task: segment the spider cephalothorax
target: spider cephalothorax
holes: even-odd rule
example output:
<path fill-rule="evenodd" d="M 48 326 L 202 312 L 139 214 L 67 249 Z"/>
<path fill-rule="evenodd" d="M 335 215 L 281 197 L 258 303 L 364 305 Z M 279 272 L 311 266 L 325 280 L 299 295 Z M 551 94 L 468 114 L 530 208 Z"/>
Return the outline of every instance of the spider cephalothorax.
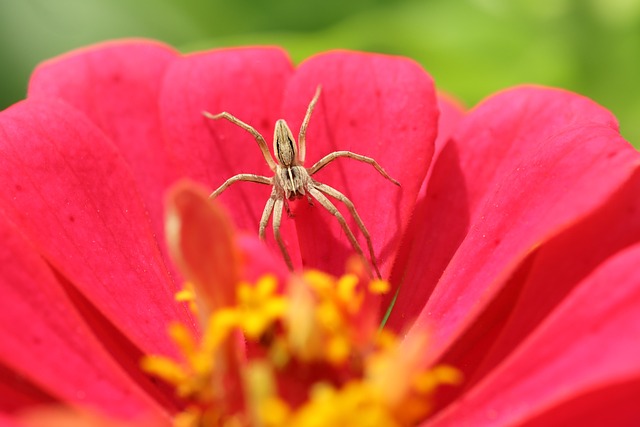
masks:
<path fill-rule="evenodd" d="M 332 187 L 313 180 L 313 175 L 338 157 L 348 157 L 371 165 L 382 175 L 397 185 L 401 185 L 386 173 L 374 159 L 347 151 L 335 151 L 325 156 L 308 169 L 304 167 L 306 149 L 305 134 L 311 115 L 320 95 L 322 88 L 318 87 L 312 100 L 309 105 L 300 130 L 297 144 L 290 129 L 285 121 L 281 119 L 276 122 L 274 133 L 274 153 L 278 162 L 273 159 L 264 138 L 257 130 L 228 113 L 224 112 L 214 115 L 205 111 L 204 116 L 213 119 L 224 118 L 251 133 L 256 140 L 263 155 L 274 176 L 269 177 L 252 174 L 238 174 L 228 179 L 211 194 L 210 198 L 215 198 L 236 181 L 249 181 L 273 186 L 272 191 L 262 214 L 259 231 L 259 238 L 265 240 L 265 231 L 269 218 L 273 213 L 273 228 L 276 241 L 289 268 L 293 270 L 293 264 L 280 235 L 280 227 L 283 208 L 288 211 L 288 201 L 306 196 L 310 202 L 314 198 L 337 219 L 356 252 L 365 258 L 361 247 L 343 216 L 325 194 L 342 202 L 351 213 L 367 242 L 372 264 L 378 277 L 380 276 L 369 233 L 350 199 Z"/>

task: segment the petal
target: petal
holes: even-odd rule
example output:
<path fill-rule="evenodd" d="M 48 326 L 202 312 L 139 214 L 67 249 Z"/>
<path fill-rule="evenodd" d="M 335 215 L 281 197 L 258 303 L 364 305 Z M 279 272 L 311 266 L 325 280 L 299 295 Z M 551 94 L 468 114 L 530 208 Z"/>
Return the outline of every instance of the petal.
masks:
<path fill-rule="evenodd" d="M 227 49 L 188 55 L 173 63 L 167 74 L 160 102 L 161 116 L 168 145 L 175 163 L 176 176 L 186 176 L 213 190 L 217 188 L 233 175 L 244 173 L 273 176 L 253 137 L 245 130 L 225 120 L 212 120 L 203 116 L 203 110 L 213 114 L 226 111 L 255 128 L 269 141 L 275 121 L 280 118 L 279 113 L 286 82 L 293 71 L 293 67 L 285 52 L 275 48 L 247 48 L 243 49 Z M 271 191 L 271 187 L 248 182 L 235 184 L 218 198 L 229 210 L 236 225 L 242 230 L 247 230 L 257 236 L 261 214 Z M 296 239 L 289 231 L 286 239 Z"/>
<path fill-rule="evenodd" d="M 22 377 L 35 388 L 36 394 L 48 395 L 64 403 L 87 406 L 116 417 L 128 418 L 145 414 L 151 411 L 163 411 L 139 387 L 127 373 L 113 361 L 103 346 L 93 335 L 71 303 L 60 284 L 45 262 L 17 232 L 4 221 L 0 221 L 0 236 L 3 244 L 0 248 L 0 287 L 2 294 L 0 301 L 0 363 L 13 371 L 14 375 Z M 2 400 L 12 398 L 3 393 Z M 45 399 L 39 403 L 51 403 Z"/>
<path fill-rule="evenodd" d="M 306 167 L 310 167 L 323 156 L 338 150 L 346 150 L 375 159 L 389 174 L 403 185 L 399 188 L 384 178 L 370 165 L 350 159 L 338 159 L 314 176 L 315 179 L 336 189 L 353 202 L 371 236 L 374 250 L 383 278 L 388 276 L 423 180 L 431 161 L 436 130 L 438 111 L 432 80 L 416 63 L 407 59 L 380 55 L 345 52 L 333 52 L 313 57 L 302 63 L 287 87 L 283 113 L 294 132 L 298 130 L 316 87 L 322 84 L 322 92 L 307 131 Z M 306 200 L 300 200 L 295 211 L 295 221 L 304 264 L 336 274 L 343 271 L 348 256 L 354 251 L 337 221 L 318 202 L 311 210 Z M 345 206 L 336 201 L 365 252 L 368 253 L 366 242 Z"/>
<path fill-rule="evenodd" d="M 19 418 L 20 422 L 23 427 L 48 427 L 52 426 L 75 427 L 168 427 L 172 424 L 168 419 L 136 419 L 135 422 L 125 422 L 112 418 L 108 418 L 101 414 L 78 410 L 73 408 L 63 407 L 42 407 L 20 414 Z"/>
<path fill-rule="evenodd" d="M 238 245 L 241 252 L 243 271 L 243 280 L 249 283 L 256 283 L 258 279 L 267 274 L 276 275 L 280 284 L 284 284 L 289 277 L 289 271 L 283 259 L 280 255 L 268 250 L 264 243 L 257 239 L 254 235 L 246 234 L 238 236 Z"/>
<path fill-rule="evenodd" d="M 236 287 L 241 280 L 252 283 L 265 274 L 275 274 L 283 283 L 288 274 L 285 263 L 279 258 L 275 258 L 255 236 L 237 236 L 228 214 L 219 202 L 209 200 L 203 188 L 189 181 L 184 181 L 174 185 L 167 198 L 167 233 L 173 256 L 188 280 L 193 283 L 209 303 L 211 310 L 235 304 L 236 296 Z"/>
<path fill-rule="evenodd" d="M 497 293 L 518 263 L 539 245 L 597 208 L 628 179 L 638 163 L 638 154 L 603 117 L 609 117 L 607 113 L 583 98 L 557 91 L 537 89 L 521 89 L 496 97 L 480 107 L 463 121 L 461 128 L 452 141 L 464 140 L 464 148 L 471 150 L 474 141 L 481 145 L 487 145 L 487 132 L 495 137 L 493 152 L 487 148 L 481 159 L 497 168 L 494 174 L 476 170 L 480 183 L 471 184 L 473 169 L 467 151 L 459 150 L 461 170 L 465 175 L 463 183 L 452 170 L 451 180 L 465 187 L 457 190 L 457 212 L 468 212 L 469 229 L 417 321 L 431 325 L 434 330 L 434 339 L 439 351 L 467 325 L 471 324 L 482 309 Z M 543 127 L 538 140 L 528 133 L 536 131 L 522 124 L 549 114 L 546 108 L 566 117 L 564 129 L 558 120 L 551 120 L 549 125 L 555 132 Z M 457 239 L 465 232 L 466 224 L 455 224 L 451 229 L 443 229 L 444 234 L 454 233 Z M 433 288 L 432 281 L 406 285 Z M 494 103 L 509 111 L 494 116 L 497 109 Z M 483 176 L 492 175 L 490 184 L 482 183 Z M 461 197 L 465 192 L 467 197 L 467 210 Z M 438 281 L 436 274 L 426 278 Z M 482 197 L 477 194 L 484 185 Z"/>
<path fill-rule="evenodd" d="M 167 197 L 167 234 L 169 241 L 169 247 L 175 259 L 188 281 L 193 283 L 196 292 L 199 314 L 204 328 L 209 324 L 211 312 L 237 304 L 236 288 L 245 275 L 245 270 L 254 275 L 259 266 L 249 264 L 246 270 L 243 264 L 261 258 L 256 252 L 265 251 L 264 245 L 250 244 L 244 239 L 241 249 L 237 241 L 236 235 L 228 215 L 220 203 L 210 201 L 204 189 L 186 180 L 174 186 Z M 227 339 L 217 357 L 216 362 L 225 367 L 219 374 L 224 376 L 225 400 L 233 405 L 243 403 L 241 371 L 240 367 L 244 361 L 238 350 L 238 341 Z"/>
<path fill-rule="evenodd" d="M 164 250 L 163 227 L 163 199 L 167 184 L 167 154 L 159 121 L 158 102 L 160 87 L 167 67 L 176 57 L 176 53 L 168 47 L 158 43 L 142 41 L 129 41 L 103 44 L 72 52 L 41 64 L 32 75 L 29 85 L 29 97 L 59 98 L 81 111 L 115 143 L 128 165 L 138 185 L 141 197 L 150 215 L 155 233 Z"/>
<path fill-rule="evenodd" d="M 3 414 L 12 414 L 29 407 L 54 404 L 57 400 L 46 393 L 39 387 L 35 385 L 20 375 L 13 369 L 0 362 L 0 416 Z"/>
<path fill-rule="evenodd" d="M 4 415 L 0 413 L 0 427 L 24 427 L 24 424 L 20 423 L 16 420 L 11 417 L 7 416 Z"/>
<path fill-rule="evenodd" d="M 628 182 L 599 208 L 583 220 L 568 228 L 535 250 L 510 278 L 493 301 L 478 318 L 473 326 L 465 331 L 443 357 L 443 363 L 461 367 L 466 379 L 465 388 L 470 387 L 498 365 L 555 309 L 580 281 L 611 255 L 640 241 L 640 216 L 636 215 L 640 208 L 640 172 L 636 171 Z"/>
<path fill-rule="evenodd" d="M 593 411 L 588 405 L 599 391 L 611 391 L 619 397 L 628 396 L 618 401 L 607 400 L 612 404 L 606 410 L 613 420 L 638 420 L 637 402 L 633 405 L 628 393 L 637 396 L 640 391 L 640 344 L 637 338 L 640 333 L 640 291 L 637 267 L 640 261 L 640 245 L 635 245 L 610 258 L 581 282 L 518 350 L 488 377 L 434 420 L 428 426 L 463 425 L 485 426 L 518 425 L 537 418 L 546 420 L 547 424 L 532 423 L 528 425 L 562 425 L 562 416 L 583 414 Z M 602 424 L 582 417 L 586 424 L 577 423 L 572 419 L 570 425 L 632 425 L 636 423 Z M 608 419 L 607 414 L 600 414 L 601 419 Z"/>
<path fill-rule="evenodd" d="M 531 149 L 541 146 L 547 140 L 568 128 L 588 124 L 600 124 L 618 132 L 617 122 L 612 113 L 587 98 L 562 90 L 539 87 L 524 86 L 504 91 L 491 97 L 472 110 L 460 125 L 454 137 L 461 152 L 460 164 L 465 175 L 465 181 L 471 212 L 478 216 L 476 211 L 487 195 L 508 176 L 513 173 L 513 164 L 531 156 Z"/>
<path fill-rule="evenodd" d="M 60 102 L 29 99 L 4 111 L 0 116 L 0 181 L 4 189 L 0 194 L 0 207 L 56 271 L 78 290 L 80 295 L 87 300 L 137 347 L 146 353 L 173 354 L 173 347 L 162 326 L 173 320 L 192 323 L 190 314 L 186 308 L 178 308 L 173 300 L 177 287 L 171 281 L 135 185 L 127 167 L 115 148 L 100 131 L 75 110 Z"/>
<path fill-rule="evenodd" d="M 438 93 L 438 106 L 440 113 L 438 119 L 438 131 L 435 146 L 435 152 L 434 157 L 441 152 L 448 141 L 455 133 L 460 123 L 465 116 L 465 108 L 458 100 L 445 93 Z"/>
<path fill-rule="evenodd" d="M 386 326 L 398 332 L 404 331 L 409 323 L 413 321 L 425 304 L 438 278 L 447 265 L 462 239 L 466 228 L 468 214 L 465 194 L 460 192 L 464 187 L 461 182 L 461 172 L 459 168 L 459 158 L 454 144 L 448 142 L 464 115 L 462 108 L 455 102 L 442 95 L 438 99 L 440 114 L 438 124 L 438 135 L 435 145 L 434 160 L 422 185 L 408 229 L 403 238 L 397 262 L 394 266 L 390 281 L 394 289 L 400 289 L 387 322 Z M 386 310 L 392 303 L 397 292 L 390 292 L 381 306 Z M 405 284 L 417 284 L 414 286 L 405 286 Z"/>
<path fill-rule="evenodd" d="M 235 235 L 230 219 L 218 203 L 210 203 L 203 189 L 189 182 L 182 182 L 173 187 L 167 198 L 167 233 L 169 245 L 173 257 L 188 281 L 194 285 L 198 294 L 203 296 L 208 303 L 208 308 L 205 320 L 211 312 L 233 305 L 235 300 L 235 288 L 240 280 L 240 253 L 235 240 Z"/>

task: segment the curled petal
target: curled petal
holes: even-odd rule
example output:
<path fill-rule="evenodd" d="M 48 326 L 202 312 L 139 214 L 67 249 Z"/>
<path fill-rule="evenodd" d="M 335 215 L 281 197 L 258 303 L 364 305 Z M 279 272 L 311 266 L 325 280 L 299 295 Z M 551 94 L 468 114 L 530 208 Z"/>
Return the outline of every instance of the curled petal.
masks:
<path fill-rule="evenodd" d="M 167 217 L 166 232 L 172 255 L 187 281 L 194 285 L 196 291 L 208 304 L 207 310 L 201 314 L 206 318 L 213 311 L 232 305 L 235 300 L 235 287 L 241 278 L 240 265 L 240 253 L 235 240 L 234 231 L 230 219 L 219 203 L 211 203 L 203 189 L 187 182 L 182 182 L 171 190 L 167 198 Z"/>

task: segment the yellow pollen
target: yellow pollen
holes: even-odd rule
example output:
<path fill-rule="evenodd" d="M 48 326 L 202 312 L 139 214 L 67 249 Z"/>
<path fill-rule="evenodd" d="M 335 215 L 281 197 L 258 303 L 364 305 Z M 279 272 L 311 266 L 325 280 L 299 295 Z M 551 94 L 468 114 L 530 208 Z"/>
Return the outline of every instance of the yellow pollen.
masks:
<path fill-rule="evenodd" d="M 379 279 L 375 279 L 370 282 L 370 283 L 368 288 L 371 293 L 378 295 L 387 294 L 390 290 L 390 286 L 389 282 Z"/>
<path fill-rule="evenodd" d="M 346 274 L 339 279 L 336 286 L 336 297 L 349 313 L 355 313 L 360 309 L 364 296 L 362 293 L 357 292 L 357 287 L 359 280 L 357 276 L 353 274 Z"/>
<path fill-rule="evenodd" d="M 183 289 L 177 292 L 174 297 L 177 302 L 185 302 L 189 304 L 189 308 L 193 314 L 197 314 L 198 310 L 197 309 L 195 290 L 193 283 L 189 282 L 185 282 Z"/>
<path fill-rule="evenodd" d="M 288 426 L 293 427 L 348 426 L 359 427 L 396 427 L 414 426 L 424 420 L 432 406 L 431 397 L 438 386 L 459 384 L 462 380 L 460 372 L 449 366 L 426 367 L 424 360 L 428 341 L 426 335 L 414 333 L 401 340 L 388 330 L 377 328 L 365 301 L 372 295 L 378 295 L 389 291 L 389 284 L 382 280 L 363 281 L 360 275 L 353 273 L 337 278 L 322 272 L 310 270 L 293 277 L 282 287 L 274 275 L 264 275 L 255 284 L 241 283 L 237 284 L 235 304 L 214 310 L 207 320 L 203 320 L 201 338 L 197 339 L 188 327 L 178 324 L 169 326 L 169 335 L 181 353 L 180 362 L 161 356 L 145 356 L 141 368 L 172 385 L 187 408 L 174 418 L 174 427 Z M 188 283 L 176 296 L 176 300 L 196 305 L 200 302 Z M 236 378 L 236 392 L 226 388 L 228 378 Z M 220 354 L 241 354 L 236 363 Z M 242 401 L 227 401 L 232 396 Z"/>
<path fill-rule="evenodd" d="M 438 365 L 430 371 L 422 373 L 414 378 L 414 386 L 417 391 L 424 394 L 433 392 L 439 385 L 457 385 L 461 383 L 463 379 L 460 371 L 453 367 L 446 365 Z"/>

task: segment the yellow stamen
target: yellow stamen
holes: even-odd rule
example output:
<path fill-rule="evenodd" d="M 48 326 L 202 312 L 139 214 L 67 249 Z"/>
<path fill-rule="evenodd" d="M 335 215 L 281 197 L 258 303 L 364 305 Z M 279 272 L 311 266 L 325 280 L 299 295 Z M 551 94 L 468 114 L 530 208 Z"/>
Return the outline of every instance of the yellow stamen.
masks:
<path fill-rule="evenodd" d="M 192 313 L 196 314 L 198 313 L 196 299 L 195 289 L 193 283 L 189 282 L 185 282 L 183 289 L 177 292 L 174 297 L 177 302 L 185 302 L 189 304 L 189 308 Z"/>
<path fill-rule="evenodd" d="M 177 363 L 172 359 L 162 356 L 152 355 L 150 356 L 146 356 L 142 359 L 141 364 L 142 369 L 148 373 L 160 378 L 170 384 L 176 386 L 178 386 L 188 379 L 188 373 Z"/>
<path fill-rule="evenodd" d="M 184 358 L 183 364 L 161 356 L 144 357 L 142 368 L 174 385 L 178 395 L 186 399 L 188 408 L 175 419 L 175 427 L 206 427 L 252 425 L 267 427 L 285 425 L 293 427 L 347 426 L 361 427 L 412 426 L 424 419 L 431 407 L 430 397 L 438 386 L 445 384 L 458 384 L 461 380 L 460 372 L 449 366 L 427 367 L 424 361 L 428 341 L 426 335 L 412 334 L 401 340 L 387 330 L 371 327 L 371 307 L 362 306 L 368 295 L 378 295 L 389 291 L 389 284 L 381 279 L 363 283 L 360 275 L 353 273 L 337 278 L 319 271 L 307 271 L 301 276 L 293 276 L 284 294 L 273 275 L 262 276 L 255 284 L 241 283 L 236 287 L 236 304 L 214 310 L 206 323 L 199 342 L 184 325 L 171 325 L 169 332 Z M 224 379 L 230 376 L 224 369 L 237 369 L 231 376 L 240 380 L 242 390 L 234 395 L 244 398 L 242 404 L 225 402 L 226 392 Z M 219 356 L 222 350 L 244 354 L 241 341 L 235 338 L 242 332 L 251 345 L 243 364 Z M 292 380 L 298 397 L 292 402 L 287 400 L 287 386 Z M 184 293 L 178 299 L 195 303 L 200 301 L 190 300 L 187 284 Z M 226 413 L 224 408 L 236 408 L 242 411 Z"/>
<path fill-rule="evenodd" d="M 336 286 L 336 294 L 339 301 L 346 308 L 347 312 L 352 314 L 357 312 L 359 310 L 363 300 L 364 295 L 357 292 L 357 287 L 359 280 L 357 276 L 353 274 L 347 274 L 338 279 Z"/>
<path fill-rule="evenodd" d="M 446 365 L 438 365 L 430 371 L 424 372 L 414 378 L 414 388 L 420 393 L 425 394 L 433 392 L 437 387 L 444 384 L 451 385 L 459 385 L 462 381 L 462 374 L 456 368 Z"/>
<path fill-rule="evenodd" d="M 390 286 L 389 282 L 379 279 L 375 279 L 370 282 L 368 287 L 369 291 L 373 294 L 380 295 L 388 293 L 390 290 Z"/>

